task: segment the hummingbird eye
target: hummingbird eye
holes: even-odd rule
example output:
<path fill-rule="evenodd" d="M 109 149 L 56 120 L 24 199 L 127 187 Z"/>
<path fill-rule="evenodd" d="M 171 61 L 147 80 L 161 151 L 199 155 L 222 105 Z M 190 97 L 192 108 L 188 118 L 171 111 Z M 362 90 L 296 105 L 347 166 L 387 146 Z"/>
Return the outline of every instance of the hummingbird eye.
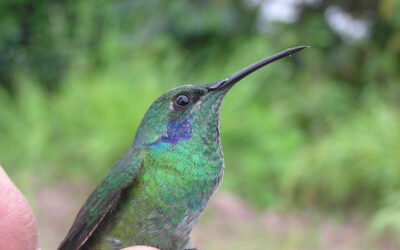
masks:
<path fill-rule="evenodd" d="M 183 93 L 178 93 L 173 99 L 173 104 L 176 110 L 177 109 L 184 108 L 188 106 L 191 102 L 191 96 L 190 94 L 186 92 L 181 92 Z"/>

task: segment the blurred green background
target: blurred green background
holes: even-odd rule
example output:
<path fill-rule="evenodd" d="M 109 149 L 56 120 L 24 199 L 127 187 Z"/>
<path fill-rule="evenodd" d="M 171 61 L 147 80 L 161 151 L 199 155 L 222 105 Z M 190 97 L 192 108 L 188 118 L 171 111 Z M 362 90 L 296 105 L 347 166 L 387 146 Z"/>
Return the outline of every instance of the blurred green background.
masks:
<path fill-rule="evenodd" d="M 242 81 L 226 96 L 221 113 L 221 131 L 226 163 L 225 177 L 221 189 L 213 199 L 194 232 L 194 242 L 203 249 L 400 249 L 400 112 L 400 2 L 396 0 L 284 0 L 217 0 L 182 1 L 74 0 L 56 1 L 2 0 L 0 4 L 0 162 L 31 202 L 38 220 L 42 249 L 54 249 L 64 236 L 78 210 L 90 192 L 130 144 L 144 112 L 158 96 L 176 85 L 210 82 L 221 79 L 254 62 L 289 47 L 309 44 L 310 48 L 261 70 Z"/>

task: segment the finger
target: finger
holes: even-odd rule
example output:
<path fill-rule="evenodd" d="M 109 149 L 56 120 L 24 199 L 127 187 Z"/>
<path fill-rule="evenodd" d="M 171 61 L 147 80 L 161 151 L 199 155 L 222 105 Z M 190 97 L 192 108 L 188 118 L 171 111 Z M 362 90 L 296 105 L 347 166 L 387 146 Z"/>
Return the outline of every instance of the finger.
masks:
<path fill-rule="evenodd" d="M 7 246 L 7 249 L 24 250 L 31 250 L 38 249 L 37 227 L 33 213 L 27 201 L 23 195 L 9 178 L 1 166 L 0 167 L 0 246 Z"/>
<path fill-rule="evenodd" d="M 145 246 L 132 246 L 134 247 L 130 247 L 122 249 L 120 250 L 159 250 L 156 248 Z"/>

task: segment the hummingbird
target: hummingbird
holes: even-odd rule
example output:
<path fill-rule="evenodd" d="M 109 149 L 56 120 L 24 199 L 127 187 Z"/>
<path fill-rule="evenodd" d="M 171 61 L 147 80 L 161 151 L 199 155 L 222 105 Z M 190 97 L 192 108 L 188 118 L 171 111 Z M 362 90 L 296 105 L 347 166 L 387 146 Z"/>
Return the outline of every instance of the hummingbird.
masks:
<path fill-rule="evenodd" d="M 116 163 L 89 197 L 79 212 L 70 230 L 58 248 L 60 250 L 97 249 L 118 249 L 135 245 L 145 245 L 167 250 L 196 249 L 191 247 L 190 234 L 210 198 L 220 185 L 224 171 L 224 161 L 219 128 L 220 124 L 219 118 L 220 108 L 224 97 L 235 84 L 246 76 L 270 63 L 300 51 L 309 46 L 297 46 L 283 51 L 255 63 L 219 81 L 196 85 L 184 85 L 170 90 L 157 99 L 149 108 L 140 124 L 131 146 Z"/>

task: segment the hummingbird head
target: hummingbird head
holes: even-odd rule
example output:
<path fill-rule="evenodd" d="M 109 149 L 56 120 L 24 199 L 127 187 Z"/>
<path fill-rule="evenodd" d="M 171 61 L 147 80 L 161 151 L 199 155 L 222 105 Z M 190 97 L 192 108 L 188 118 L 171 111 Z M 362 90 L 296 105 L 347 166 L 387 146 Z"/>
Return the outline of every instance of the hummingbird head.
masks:
<path fill-rule="evenodd" d="M 186 85 L 175 88 L 167 92 L 157 99 L 151 106 L 145 115 L 135 137 L 134 144 L 145 146 L 151 146 L 170 145 L 180 143 L 187 143 L 192 137 L 203 138 L 203 144 L 207 141 L 215 141 L 219 140 L 219 113 L 223 98 L 230 89 L 239 81 L 246 76 L 270 63 L 295 53 L 307 47 L 308 46 L 301 46 L 288 49 L 251 65 L 222 80 L 204 84 L 196 85 Z"/>

